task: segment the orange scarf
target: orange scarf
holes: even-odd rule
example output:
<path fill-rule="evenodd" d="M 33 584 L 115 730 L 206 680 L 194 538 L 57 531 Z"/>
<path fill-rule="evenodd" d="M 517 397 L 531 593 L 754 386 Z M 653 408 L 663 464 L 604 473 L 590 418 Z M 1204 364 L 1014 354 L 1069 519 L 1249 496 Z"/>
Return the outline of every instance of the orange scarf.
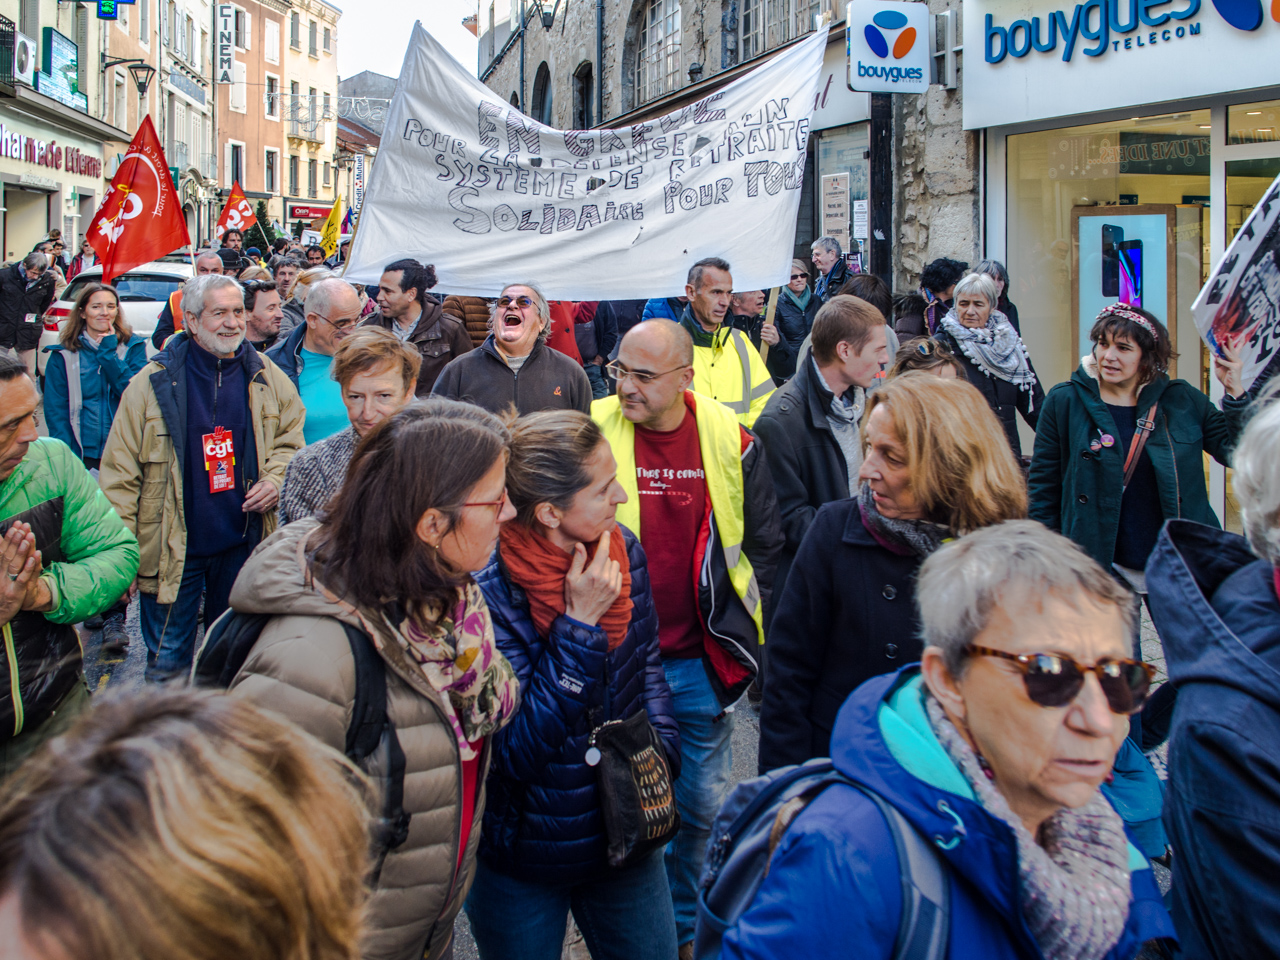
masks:
<path fill-rule="evenodd" d="M 566 612 L 565 579 L 571 565 L 573 555 L 566 553 L 539 533 L 516 522 L 503 524 L 501 532 L 501 559 L 511 579 L 526 592 L 532 617 L 538 634 L 547 639 L 554 619 Z M 611 652 L 624 641 L 632 614 L 630 562 L 621 529 L 615 526 L 610 535 L 610 558 L 619 563 L 622 575 L 622 587 L 619 595 L 598 623 L 608 636 L 608 648 Z M 597 544 L 587 544 L 588 564 L 594 555 Z"/>

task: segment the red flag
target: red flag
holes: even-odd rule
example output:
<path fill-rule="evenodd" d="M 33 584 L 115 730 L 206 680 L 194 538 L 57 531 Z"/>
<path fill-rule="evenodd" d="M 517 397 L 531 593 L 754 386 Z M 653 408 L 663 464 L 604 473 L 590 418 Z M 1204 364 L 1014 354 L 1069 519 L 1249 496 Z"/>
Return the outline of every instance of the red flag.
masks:
<path fill-rule="evenodd" d="M 238 181 L 233 184 L 226 205 L 215 227 L 215 234 L 220 240 L 228 229 L 236 229 L 244 232 L 257 223 L 256 216 Z"/>
<path fill-rule="evenodd" d="M 109 283 L 116 277 L 139 265 L 190 245 L 188 230 L 168 169 L 166 159 L 148 114 L 135 135 L 102 203 L 86 231 L 86 237 L 103 264 L 103 283 Z"/>

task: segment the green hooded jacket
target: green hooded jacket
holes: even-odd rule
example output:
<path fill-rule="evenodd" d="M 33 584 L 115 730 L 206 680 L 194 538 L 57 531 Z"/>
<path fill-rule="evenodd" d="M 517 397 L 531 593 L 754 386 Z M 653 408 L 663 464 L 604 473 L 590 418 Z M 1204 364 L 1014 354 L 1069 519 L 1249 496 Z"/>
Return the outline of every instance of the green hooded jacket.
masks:
<path fill-rule="evenodd" d="M 5 651 L 0 666 L 0 740 L 37 727 L 78 681 L 82 668 L 82 651 L 72 625 L 109 608 L 121 598 L 137 574 L 139 555 L 136 537 L 126 528 L 79 459 L 63 441 L 44 437 L 30 444 L 26 457 L 0 486 L 0 534 L 19 521 L 31 524 L 43 560 L 43 578 L 50 589 L 54 607 L 45 613 L 22 612 L 1 627 Z"/>
<path fill-rule="evenodd" d="M 1093 450 L 1090 443 L 1104 434 L 1117 435 L 1116 425 L 1102 398 L 1091 364 L 1082 363 L 1070 380 L 1054 386 L 1045 399 L 1036 428 L 1035 448 L 1029 475 L 1029 516 L 1070 538 L 1107 569 L 1111 568 L 1118 534 L 1123 490 L 1123 465 L 1127 452 L 1118 444 Z M 1136 416 L 1145 419 L 1154 403 L 1160 402 L 1155 426 L 1144 448 L 1156 472 L 1158 494 L 1164 519 L 1182 518 L 1219 528 L 1221 524 L 1208 501 L 1203 453 L 1227 465 L 1243 424 L 1247 400 L 1224 398 L 1221 411 L 1199 390 L 1186 381 L 1161 375 L 1138 392 Z"/>

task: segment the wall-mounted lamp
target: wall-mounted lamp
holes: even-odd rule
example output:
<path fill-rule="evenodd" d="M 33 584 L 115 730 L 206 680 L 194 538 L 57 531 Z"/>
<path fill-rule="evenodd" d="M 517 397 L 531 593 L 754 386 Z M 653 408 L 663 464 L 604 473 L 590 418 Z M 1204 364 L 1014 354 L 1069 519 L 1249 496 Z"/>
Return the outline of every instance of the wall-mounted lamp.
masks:
<path fill-rule="evenodd" d="M 552 8 L 549 12 L 541 0 L 535 0 L 541 16 L 542 24 L 545 30 L 550 30 L 554 24 L 555 17 L 558 11 L 560 4 L 560 0 L 556 0 Z"/>
<path fill-rule="evenodd" d="M 105 59 L 102 68 L 104 72 L 112 66 L 128 64 L 128 70 L 134 81 L 139 95 L 145 95 L 156 72 L 155 68 L 141 59 Z"/>
<path fill-rule="evenodd" d="M 696 83 L 701 79 L 703 71 L 703 64 L 695 62 L 688 67 L 688 75 L 691 83 Z"/>

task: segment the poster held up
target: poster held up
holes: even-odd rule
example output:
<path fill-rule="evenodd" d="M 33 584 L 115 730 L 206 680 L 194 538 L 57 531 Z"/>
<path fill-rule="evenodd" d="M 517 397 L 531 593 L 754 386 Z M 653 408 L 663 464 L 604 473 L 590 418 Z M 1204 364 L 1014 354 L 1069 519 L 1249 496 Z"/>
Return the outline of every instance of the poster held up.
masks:
<path fill-rule="evenodd" d="M 683 294 L 688 267 L 701 258 L 718 255 L 731 263 L 736 288 L 761 290 L 787 282 L 810 124 L 826 44 L 827 28 L 788 48 L 739 79 L 670 114 L 617 129 L 558 131 L 525 116 L 461 67 L 419 24 L 415 26 L 386 121 L 386 132 L 368 182 L 345 276 L 356 282 L 376 282 L 386 264 L 405 256 L 435 264 L 440 289 L 460 295 L 495 296 L 506 282 L 525 279 L 538 283 L 549 298 L 577 300 L 626 299 Z"/>
<path fill-rule="evenodd" d="M 1238 340 L 1243 363 L 1242 382 L 1247 390 L 1272 360 L 1280 343 L 1280 177 L 1276 178 L 1260 200 L 1231 243 L 1192 306 L 1192 311 L 1199 333 L 1216 356 L 1223 356 L 1223 343 Z"/>

